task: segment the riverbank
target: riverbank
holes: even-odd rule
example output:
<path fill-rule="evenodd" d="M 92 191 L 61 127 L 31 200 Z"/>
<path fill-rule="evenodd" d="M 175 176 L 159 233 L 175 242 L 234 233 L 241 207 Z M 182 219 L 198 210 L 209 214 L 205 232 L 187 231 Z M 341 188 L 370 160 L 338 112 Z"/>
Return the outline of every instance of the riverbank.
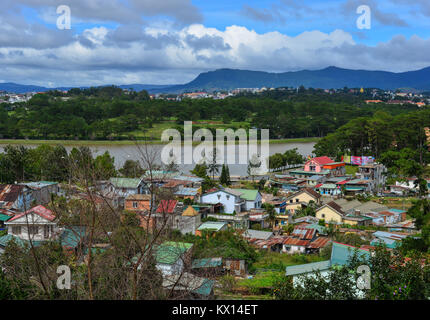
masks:
<path fill-rule="evenodd" d="M 167 144 L 167 142 L 163 142 L 160 140 L 150 140 L 152 141 L 138 140 L 135 141 L 131 140 L 119 140 L 115 141 L 107 140 L 40 140 L 18 139 L 0 139 L 0 145 L 53 145 L 76 146 L 128 146 L 138 144 L 146 144 L 156 145 Z M 310 143 L 317 142 L 322 138 L 293 138 L 291 139 L 271 139 L 269 144 L 298 143 Z M 192 144 L 196 145 L 200 144 L 200 142 L 195 142 Z"/>

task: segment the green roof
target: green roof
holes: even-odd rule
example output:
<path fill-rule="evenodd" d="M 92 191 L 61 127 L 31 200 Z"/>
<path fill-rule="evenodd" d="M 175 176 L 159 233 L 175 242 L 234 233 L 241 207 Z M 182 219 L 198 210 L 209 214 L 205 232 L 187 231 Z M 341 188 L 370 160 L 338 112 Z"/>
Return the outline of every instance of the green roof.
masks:
<path fill-rule="evenodd" d="M 247 201 L 255 201 L 256 198 L 259 191 L 258 190 L 240 189 L 233 189 L 243 193 L 241 194 L 243 195 L 239 196 Z"/>
<path fill-rule="evenodd" d="M 324 184 L 319 187 L 319 188 L 334 189 L 338 188 L 337 187 L 336 184 Z"/>
<path fill-rule="evenodd" d="M 224 227 L 227 223 L 225 222 L 215 222 L 209 221 L 211 222 L 206 222 L 201 225 L 200 226 L 197 230 L 211 229 L 218 231 Z"/>
<path fill-rule="evenodd" d="M 135 178 L 110 178 L 110 180 L 109 180 L 115 187 L 120 188 L 137 188 L 141 182 L 142 180 L 143 179 Z"/>
<path fill-rule="evenodd" d="M 222 258 L 206 258 L 202 259 L 195 259 L 192 263 L 192 267 L 193 269 L 200 268 L 204 268 L 217 267 L 222 266 Z"/>
<path fill-rule="evenodd" d="M 7 221 L 13 217 L 4 214 L 0 214 L 0 221 L 6 222 Z"/>
<path fill-rule="evenodd" d="M 331 264 L 330 260 L 325 260 L 327 261 L 324 261 L 292 266 L 286 267 L 286 276 L 290 276 L 302 274 L 311 272 L 320 271 L 324 271 L 330 269 L 331 265 Z"/>
<path fill-rule="evenodd" d="M 160 264 L 173 264 L 186 252 L 194 245 L 192 243 L 174 242 L 165 242 L 156 248 L 156 262 Z"/>
<path fill-rule="evenodd" d="M 355 250 L 359 251 L 358 252 L 358 256 L 361 257 L 369 258 L 370 256 L 370 252 L 366 250 L 361 249 L 351 246 L 344 244 L 333 242 L 331 258 L 331 264 L 334 265 L 342 265 L 342 266 L 347 264 L 349 258 L 353 255 Z"/>
<path fill-rule="evenodd" d="M 7 235 L 0 237 L 0 246 L 5 247 L 6 247 L 8 243 L 12 240 L 15 240 L 16 243 L 21 246 L 24 247 L 25 244 L 30 244 L 29 240 L 24 240 L 20 238 L 10 234 L 7 234 Z M 46 241 L 32 241 L 34 246 L 36 247 L 41 245 Z"/>
<path fill-rule="evenodd" d="M 71 248 L 76 248 L 82 240 L 82 239 L 85 235 L 85 227 L 75 226 L 65 229 L 60 238 L 61 244 L 63 246 Z"/>
<path fill-rule="evenodd" d="M 192 291 L 194 293 L 204 296 L 209 296 L 211 293 L 215 282 L 214 280 L 206 279 L 205 279 L 202 285 L 198 288 Z"/>

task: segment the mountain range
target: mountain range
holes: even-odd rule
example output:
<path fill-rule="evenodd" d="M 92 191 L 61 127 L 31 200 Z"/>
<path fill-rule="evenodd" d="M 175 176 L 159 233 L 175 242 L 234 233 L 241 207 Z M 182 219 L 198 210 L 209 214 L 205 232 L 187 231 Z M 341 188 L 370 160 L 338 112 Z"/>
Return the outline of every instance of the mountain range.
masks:
<path fill-rule="evenodd" d="M 393 90 L 401 88 L 408 88 L 420 91 L 430 91 L 430 67 L 419 70 L 399 73 L 380 71 L 352 70 L 333 67 L 329 67 L 321 70 L 308 70 L 279 73 L 271 73 L 267 72 L 232 69 L 220 69 L 202 73 L 189 83 L 178 85 L 150 85 L 140 84 L 120 85 L 119 87 L 126 89 L 131 88 L 137 91 L 146 90 L 152 93 L 176 93 L 189 92 L 201 90 L 211 91 L 218 90 L 228 90 L 238 88 L 256 88 L 267 87 L 271 88 L 284 87 L 297 87 L 301 86 L 325 89 L 334 89 L 346 87 L 355 88 L 361 87 L 366 88 L 377 88 L 387 90 Z M 50 88 L 28 85 L 23 85 L 12 83 L 0 83 L 0 90 L 17 93 L 34 92 L 41 92 L 54 89 L 63 90 L 71 89 L 66 87 L 58 88 Z"/>

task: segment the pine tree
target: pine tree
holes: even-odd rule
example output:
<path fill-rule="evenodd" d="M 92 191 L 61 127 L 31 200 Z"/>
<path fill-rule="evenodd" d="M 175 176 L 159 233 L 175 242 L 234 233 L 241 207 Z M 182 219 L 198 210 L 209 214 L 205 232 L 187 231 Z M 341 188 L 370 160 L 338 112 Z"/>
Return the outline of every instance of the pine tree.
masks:
<path fill-rule="evenodd" d="M 230 176 L 229 169 L 228 165 L 224 166 L 226 167 L 226 185 L 230 186 L 231 185 L 231 181 Z"/>
<path fill-rule="evenodd" d="M 223 163 L 220 177 L 220 183 L 224 185 L 227 185 L 227 176 L 226 167 Z"/>

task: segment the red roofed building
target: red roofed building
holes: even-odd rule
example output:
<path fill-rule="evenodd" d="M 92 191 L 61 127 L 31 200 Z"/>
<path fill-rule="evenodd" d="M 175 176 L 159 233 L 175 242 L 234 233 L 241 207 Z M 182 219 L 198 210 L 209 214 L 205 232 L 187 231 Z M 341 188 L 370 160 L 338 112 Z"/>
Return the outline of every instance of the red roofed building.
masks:
<path fill-rule="evenodd" d="M 8 233 L 24 240 L 28 240 L 39 241 L 56 239 L 59 233 L 59 230 L 55 221 L 55 216 L 52 211 L 41 205 L 40 205 L 24 212 L 16 215 L 5 223 L 8 229 Z"/>
<path fill-rule="evenodd" d="M 178 203 L 178 201 L 176 200 L 161 200 L 156 212 L 157 213 L 166 213 L 173 214 Z"/>
<path fill-rule="evenodd" d="M 330 164 L 335 162 L 327 156 L 321 156 L 323 157 L 318 157 L 310 159 L 310 160 L 305 163 L 304 171 L 310 172 L 314 172 L 318 173 L 322 171 L 325 165 Z"/>

